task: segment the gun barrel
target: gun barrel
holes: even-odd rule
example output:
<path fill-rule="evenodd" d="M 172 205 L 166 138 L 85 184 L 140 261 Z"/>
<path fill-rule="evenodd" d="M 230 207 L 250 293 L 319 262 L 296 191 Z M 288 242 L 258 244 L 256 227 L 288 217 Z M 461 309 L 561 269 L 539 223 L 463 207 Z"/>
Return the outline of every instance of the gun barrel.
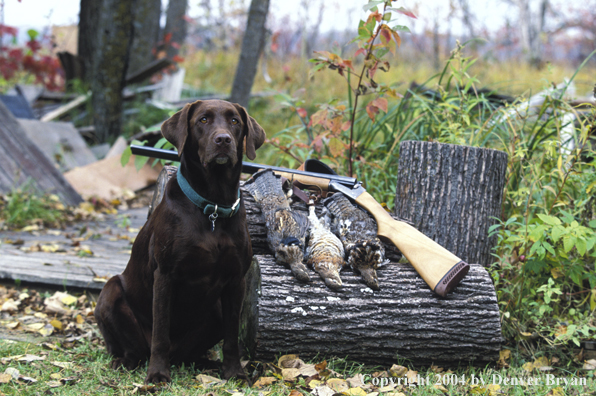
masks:
<path fill-rule="evenodd" d="M 282 173 L 289 173 L 300 176 L 304 176 L 310 178 L 315 178 L 326 179 L 330 181 L 335 181 L 345 186 L 352 188 L 358 183 L 356 178 L 330 174 L 326 174 L 296 170 L 280 167 L 254 163 L 247 162 L 243 161 L 242 166 L 242 171 L 245 173 L 253 174 L 260 170 L 269 169 L 275 172 Z M 179 161 L 180 159 L 177 152 L 173 150 L 159 149 L 151 147 L 135 145 L 131 145 L 131 150 L 134 155 L 139 155 L 172 161 Z M 300 179 L 298 176 L 296 179 Z"/>

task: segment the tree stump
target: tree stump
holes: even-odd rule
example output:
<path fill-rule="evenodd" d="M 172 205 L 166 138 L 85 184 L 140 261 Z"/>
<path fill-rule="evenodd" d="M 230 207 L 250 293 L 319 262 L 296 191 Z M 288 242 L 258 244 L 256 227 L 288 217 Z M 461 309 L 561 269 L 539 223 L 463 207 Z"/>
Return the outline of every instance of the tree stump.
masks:
<path fill-rule="evenodd" d="M 398 177 L 395 201 L 395 215 L 412 223 L 420 231 L 468 263 L 478 263 L 486 267 L 492 263 L 491 249 L 496 245 L 496 236 L 489 238 L 488 230 L 501 216 L 501 208 L 508 154 L 496 150 L 431 142 L 405 141 L 400 144 L 400 152 Z"/>

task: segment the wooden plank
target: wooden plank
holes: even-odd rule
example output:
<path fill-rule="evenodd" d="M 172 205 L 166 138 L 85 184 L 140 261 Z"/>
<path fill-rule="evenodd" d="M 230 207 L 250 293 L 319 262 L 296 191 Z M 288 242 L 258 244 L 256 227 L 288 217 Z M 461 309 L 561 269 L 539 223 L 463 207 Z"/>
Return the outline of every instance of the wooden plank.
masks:
<path fill-rule="evenodd" d="M 46 122 L 57 118 L 82 104 L 89 98 L 90 94 L 81 95 L 69 102 L 48 113 L 41 117 L 40 121 Z"/>
<path fill-rule="evenodd" d="M 17 120 L 4 105 L 0 103 L 0 147 L 0 192 L 8 192 L 29 180 L 32 185 L 44 192 L 57 194 L 66 205 L 77 205 L 83 200 L 80 196 L 72 187 L 37 146 L 29 139 Z"/>
<path fill-rule="evenodd" d="M 109 215 L 97 220 L 78 223 L 63 230 L 45 230 L 32 232 L 0 231 L 0 279 L 15 280 L 58 286 L 75 287 L 100 290 L 105 282 L 92 281 L 96 277 L 108 277 L 121 273 L 125 268 L 129 260 L 131 246 L 129 238 L 134 238 L 146 219 L 147 207 L 122 211 L 117 215 Z M 93 234 L 102 236 L 98 239 L 89 238 L 79 243 L 88 247 L 95 255 L 88 257 L 78 256 L 72 249 L 73 235 L 78 235 L 82 230 L 86 236 Z M 38 245 L 56 244 L 68 251 L 64 253 L 39 252 L 29 252 L 23 249 Z M 115 228 L 116 216 L 129 216 L 131 229 Z M 10 241 L 22 240 L 21 246 L 13 245 Z M 118 235 L 125 239 L 110 240 Z"/>
<path fill-rule="evenodd" d="M 78 166 L 84 166 L 95 162 L 97 159 L 93 153 L 87 146 L 84 140 L 72 123 L 66 122 L 44 122 L 36 120 L 31 120 L 19 119 L 19 123 L 24 129 L 28 136 L 46 155 L 49 158 L 57 164 L 63 173 Z"/>

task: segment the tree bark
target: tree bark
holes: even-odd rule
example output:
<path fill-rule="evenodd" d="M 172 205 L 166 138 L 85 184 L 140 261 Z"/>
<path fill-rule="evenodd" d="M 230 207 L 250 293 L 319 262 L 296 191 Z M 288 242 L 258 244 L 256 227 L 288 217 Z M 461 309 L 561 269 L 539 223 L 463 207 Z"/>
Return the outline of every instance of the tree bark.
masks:
<path fill-rule="evenodd" d="M 91 85 L 92 95 L 91 99 L 95 131 L 97 137 L 100 142 L 105 142 L 112 138 L 119 136 L 121 132 L 122 102 L 122 95 L 129 59 L 129 50 L 133 35 L 133 18 L 136 0 L 102 0 L 99 14 L 94 16 L 99 20 L 92 55 L 93 60 Z"/>
<path fill-rule="evenodd" d="M 98 16 L 100 15 L 103 0 L 81 0 L 80 5 L 80 9 L 78 39 L 78 56 L 81 60 L 84 66 L 83 76 L 85 81 L 90 85 L 93 78 L 93 59 L 99 25 L 99 20 Z"/>
<path fill-rule="evenodd" d="M 166 23 L 164 31 L 164 38 L 171 33 L 171 37 L 166 44 L 166 51 L 168 58 L 172 58 L 179 53 L 179 49 L 185 41 L 187 33 L 187 24 L 185 17 L 188 5 L 188 0 L 169 0 L 166 16 Z"/>
<path fill-rule="evenodd" d="M 501 208 L 507 161 L 507 154 L 496 150 L 427 142 L 408 141 L 401 143 L 397 187 L 395 202 L 395 215 L 410 222 L 420 231 L 468 263 L 478 263 L 486 267 L 492 263 L 491 249 L 496 245 L 496 236 L 489 238 L 488 230 L 501 216 Z"/>
<path fill-rule="evenodd" d="M 305 285 L 294 279 L 289 269 L 279 266 L 272 255 L 256 256 L 262 276 L 258 309 L 258 324 L 256 358 L 268 362 L 278 354 L 295 353 L 306 359 L 317 355 L 342 357 L 368 364 L 396 364 L 398 358 L 405 358 L 415 364 L 436 364 L 452 366 L 460 362 L 484 364 L 498 359 L 502 339 L 496 295 L 491 279 L 484 268 L 476 264 L 471 265 L 470 271 L 457 288 L 444 299 L 435 295 L 410 265 L 392 262 L 377 271 L 381 290 L 374 292 L 361 283 L 360 277 L 348 270 L 341 272 L 343 287 L 341 292 L 330 291 L 316 273 L 311 284 Z"/>
<path fill-rule="evenodd" d="M 246 30 L 243 39 L 241 53 L 232 88 L 230 102 L 237 103 L 248 109 L 250 94 L 257 70 L 258 62 L 264 46 L 265 40 L 265 24 L 267 15 L 269 8 L 269 0 L 252 0 L 250 6 Z"/>
<path fill-rule="evenodd" d="M 134 32 L 133 39 L 130 51 L 130 59 L 128 69 L 128 73 L 133 73 L 145 67 L 155 59 L 154 51 L 159 40 L 160 28 L 161 6 L 161 0 L 138 0 L 134 12 L 134 23 L 133 21 Z"/>

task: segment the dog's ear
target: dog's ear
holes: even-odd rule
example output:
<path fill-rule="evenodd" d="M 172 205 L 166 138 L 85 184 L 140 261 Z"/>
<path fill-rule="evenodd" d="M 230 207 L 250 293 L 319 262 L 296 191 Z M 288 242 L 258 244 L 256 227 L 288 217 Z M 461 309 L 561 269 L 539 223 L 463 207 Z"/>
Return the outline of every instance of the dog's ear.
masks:
<path fill-rule="evenodd" d="M 189 122 L 195 108 L 201 104 L 201 100 L 196 102 L 187 104 L 179 111 L 172 116 L 162 124 L 161 129 L 162 135 L 177 148 L 179 156 L 181 156 L 189 131 Z"/>
<path fill-rule="evenodd" d="M 244 127 L 244 133 L 246 137 L 245 144 L 245 151 L 247 156 L 250 160 L 254 160 L 256 156 L 255 152 L 264 142 L 266 137 L 264 129 L 261 127 L 253 117 L 249 116 L 245 108 L 238 104 L 234 104 L 241 116 L 243 121 Z"/>

